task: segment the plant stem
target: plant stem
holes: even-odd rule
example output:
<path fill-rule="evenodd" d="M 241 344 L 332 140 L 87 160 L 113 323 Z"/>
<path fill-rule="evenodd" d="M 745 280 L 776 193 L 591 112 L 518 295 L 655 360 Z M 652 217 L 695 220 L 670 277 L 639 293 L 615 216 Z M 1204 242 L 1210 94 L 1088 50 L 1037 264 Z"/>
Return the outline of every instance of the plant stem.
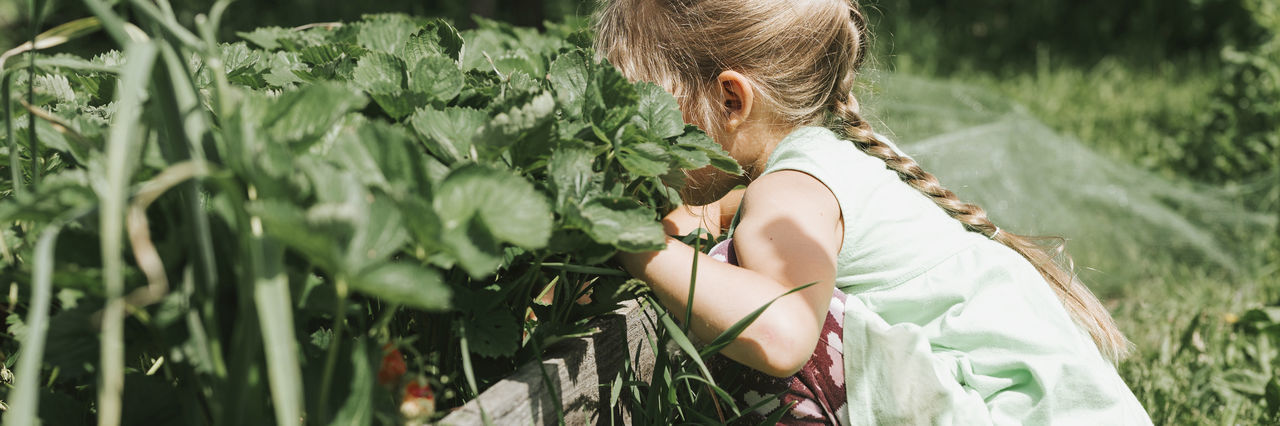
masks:
<path fill-rule="evenodd" d="M 335 291 L 337 295 L 337 300 L 332 329 L 333 333 L 331 337 L 324 367 L 319 397 L 317 404 L 322 416 L 322 422 L 327 422 L 329 417 L 327 403 L 331 390 L 333 374 L 337 359 L 346 316 L 346 304 L 348 289 L 345 275 L 338 275 L 335 284 Z"/>
<path fill-rule="evenodd" d="M 142 98 L 153 69 L 157 48 L 149 42 L 131 43 L 125 50 L 125 61 L 117 94 L 118 111 L 108 134 L 107 141 L 104 191 L 99 194 L 100 206 L 101 253 L 103 265 L 104 288 L 107 301 L 103 310 L 100 361 L 102 376 L 101 386 L 98 390 L 98 425 L 103 426 L 114 426 L 119 424 L 122 412 L 120 399 L 124 384 L 124 317 L 125 313 L 124 290 L 124 265 L 121 251 L 125 204 L 134 162 L 130 156 L 136 153 L 137 140 L 142 138 L 141 128 Z"/>
<path fill-rule="evenodd" d="M 6 127 L 6 141 L 8 146 L 12 191 L 15 196 L 24 193 L 25 188 L 22 179 L 20 158 L 17 154 L 18 145 L 14 135 L 12 113 L 11 84 L 13 73 L 1 71 L 0 72 L 4 74 L 2 83 L 0 83 L 0 97 L 3 101 L 4 105 L 4 119 Z"/>
<path fill-rule="evenodd" d="M 29 133 L 29 153 L 31 160 L 31 186 L 34 193 L 38 188 L 41 174 L 40 165 L 40 153 L 38 145 L 36 121 L 35 114 L 28 113 Z M 40 22 L 39 6 L 42 6 L 38 0 L 31 0 L 31 34 L 30 41 L 33 48 L 36 44 L 36 39 L 39 32 Z M 27 100 L 28 104 L 35 105 L 34 88 L 36 75 L 35 54 L 32 52 L 28 54 L 29 64 L 28 70 L 29 74 Z M 17 155 L 12 150 L 10 155 Z"/>

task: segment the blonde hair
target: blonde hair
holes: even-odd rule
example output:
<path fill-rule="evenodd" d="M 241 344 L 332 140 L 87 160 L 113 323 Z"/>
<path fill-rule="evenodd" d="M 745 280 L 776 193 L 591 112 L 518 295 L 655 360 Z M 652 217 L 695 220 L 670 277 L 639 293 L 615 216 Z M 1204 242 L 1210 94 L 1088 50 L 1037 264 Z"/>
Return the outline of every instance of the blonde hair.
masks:
<path fill-rule="evenodd" d="M 1020 236 L 996 227 L 979 206 L 961 201 L 910 158 L 899 154 L 878 138 L 860 112 L 852 91 L 857 71 L 865 59 L 868 43 L 865 18 L 858 6 L 846 0 L 609 0 L 601 7 L 596 20 L 596 51 L 631 79 L 655 82 L 676 96 L 687 121 L 699 125 L 717 140 L 722 140 L 722 93 L 716 79 L 725 69 L 739 72 L 753 84 L 757 101 L 769 104 L 787 126 L 825 125 L 843 134 L 865 153 L 880 159 L 905 182 L 927 196 L 970 231 L 981 233 L 1015 250 L 1037 268 L 1072 316 L 1090 335 L 1104 356 L 1115 362 L 1127 355 L 1130 346 L 1104 306 L 1075 276 L 1069 256 L 1064 251 L 1060 239 Z M 1042 245 L 1037 241 L 1054 241 L 1058 244 Z"/>

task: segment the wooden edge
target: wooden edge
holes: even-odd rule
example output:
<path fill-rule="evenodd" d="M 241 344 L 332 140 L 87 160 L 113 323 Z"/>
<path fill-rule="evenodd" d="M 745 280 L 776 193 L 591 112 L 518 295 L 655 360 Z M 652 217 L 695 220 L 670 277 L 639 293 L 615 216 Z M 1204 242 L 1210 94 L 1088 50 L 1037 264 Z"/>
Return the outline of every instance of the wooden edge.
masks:
<path fill-rule="evenodd" d="M 540 364 L 536 361 L 525 364 L 509 377 L 493 385 L 476 399 L 459 408 L 440 421 L 441 425 L 483 425 L 479 406 L 483 407 L 490 421 L 496 425 L 521 424 L 559 424 L 558 410 L 563 410 L 565 424 L 630 424 L 630 415 L 621 408 L 610 409 L 611 384 L 621 371 L 625 380 L 633 377 L 625 370 L 629 365 L 641 380 L 650 380 L 654 363 L 652 341 L 655 312 L 632 300 L 623 303 L 620 309 L 592 320 L 589 324 L 601 330 L 589 336 L 561 341 L 547 349 Z M 545 386 L 544 372 L 551 386 Z"/>

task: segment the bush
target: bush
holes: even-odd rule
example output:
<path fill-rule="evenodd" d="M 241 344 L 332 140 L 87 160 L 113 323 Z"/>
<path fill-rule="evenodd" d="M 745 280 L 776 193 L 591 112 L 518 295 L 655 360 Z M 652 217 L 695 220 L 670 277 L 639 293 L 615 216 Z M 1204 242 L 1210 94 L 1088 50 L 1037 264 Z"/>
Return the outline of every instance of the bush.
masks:
<path fill-rule="evenodd" d="M 1191 155 L 1185 156 L 1184 170 L 1193 177 L 1215 182 L 1237 182 L 1246 181 L 1280 170 L 1280 4 L 1267 0 L 1249 0 L 1248 5 L 1258 25 L 1269 29 L 1269 40 L 1252 47 L 1229 46 L 1223 49 L 1221 56 L 1223 67 L 1220 84 L 1214 92 L 1208 107 L 1209 115 L 1204 137 L 1188 142 L 1187 148 Z"/>
<path fill-rule="evenodd" d="M 147 37 L 127 35 L 118 15 L 100 4 L 100 20 L 122 49 L 87 59 L 69 55 L 37 55 L 33 71 L 20 64 L 3 73 L 6 135 L 0 142 L 0 278 L 18 295 L 2 306 L 6 339 L 0 339 L 0 366 L 14 366 L 15 387 L 0 386 L 0 400 L 11 401 L 6 424 L 82 424 L 97 416 L 130 424 L 207 424 L 390 423 L 432 419 L 431 408 L 457 406 L 558 340 L 588 332 L 586 319 L 613 310 L 636 284 L 610 260 L 617 251 L 661 250 L 665 238 L 657 218 L 678 202 L 685 170 L 711 166 L 739 174 L 739 167 L 711 138 L 683 122 L 675 98 L 654 84 L 633 84 L 607 63 L 595 63 L 584 33 L 555 25 L 546 33 L 481 19 L 478 29 L 459 32 L 445 20 L 371 14 L 361 21 L 296 29 L 261 28 L 239 35 L 248 42 L 215 43 L 216 13 L 199 37 L 143 1 L 128 6 Z"/>

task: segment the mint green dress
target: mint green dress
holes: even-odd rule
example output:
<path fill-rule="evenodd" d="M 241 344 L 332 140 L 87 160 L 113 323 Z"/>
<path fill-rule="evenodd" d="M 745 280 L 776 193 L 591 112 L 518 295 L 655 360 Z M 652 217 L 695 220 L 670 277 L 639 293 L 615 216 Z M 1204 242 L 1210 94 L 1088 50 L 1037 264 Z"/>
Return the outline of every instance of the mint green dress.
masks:
<path fill-rule="evenodd" d="M 809 174 L 826 185 L 836 197 L 842 213 L 845 233 L 838 257 L 836 287 L 847 294 L 843 331 L 848 423 L 852 424 L 1151 424 L 1148 415 L 1110 363 L 1104 359 L 1087 333 L 1073 322 L 1051 288 L 1034 267 L 1013 250 L 966 229 L 925 196 L 903 182 L 880 160 L 870 156 L 824 127 L 802 127 L 785 138 L 771 155 L 764 174 L 791 169 Z"/>

